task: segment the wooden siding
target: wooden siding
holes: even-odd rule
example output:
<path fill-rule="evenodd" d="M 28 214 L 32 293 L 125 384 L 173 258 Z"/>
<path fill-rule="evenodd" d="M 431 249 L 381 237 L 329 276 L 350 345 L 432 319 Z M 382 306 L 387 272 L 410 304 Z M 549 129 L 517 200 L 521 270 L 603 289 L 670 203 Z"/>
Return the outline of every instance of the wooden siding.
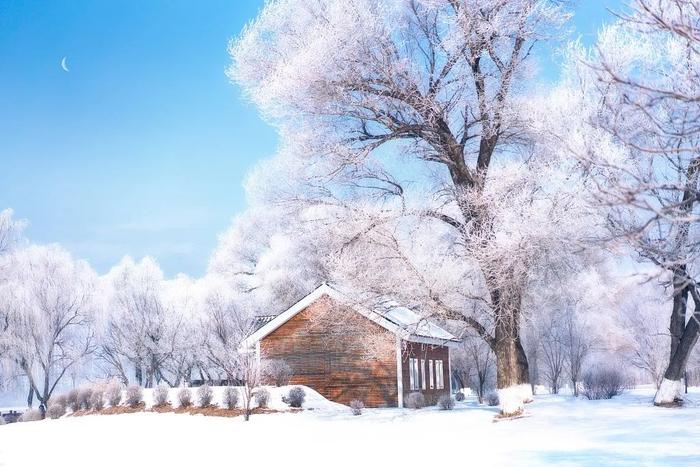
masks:
<path fill-rule="evenodd" d="M 367 407 L 397 406 L 398 400 L 395 336 L 377 324 L 355 312 L 342 307 L 325 295 L 260 341 L 262 358 L 283 359 L 291 366 L 293 375 L 290 383 L 309 386 L 330 400 L 345 404 L 355 399 L 361 400 Z"/>
<path fill-rule="evenodd" d="M 404 342 L 402 354 L 402 371 L 403 393 L 404 404 L 408 402 L 408 397 L 411 392 L 422 392 L 424 395 L 428 404 L 435 404 L 440 395 L 445 394 L 449 394 L 450 390 L 449 359 L 449 348 L 444 346 L 439 346 L 409 342 Z M 422 372 L 419 370 L 419 390 L 410 390 L 410 377 L 409 358 L 415 358 L 426 361 L 426 390 L 422 389 Z M 443 373 L 444 389 L 430 389 L 428 362 L 430 360 L 443 360 Z"/>

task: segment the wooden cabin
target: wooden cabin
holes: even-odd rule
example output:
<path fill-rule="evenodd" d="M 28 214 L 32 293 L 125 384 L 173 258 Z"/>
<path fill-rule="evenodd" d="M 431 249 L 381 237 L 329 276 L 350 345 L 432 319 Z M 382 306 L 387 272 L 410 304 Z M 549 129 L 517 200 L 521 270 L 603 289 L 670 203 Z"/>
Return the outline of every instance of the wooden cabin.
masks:
<path fill-rule="evenodd" d="M 328 399 L 347 405 L 353 400 L 360 400 L 368 407 L 403 407 L 411 392 L 422 392 L 429 403 L 435 403 L 441 394 L 449 394 L 451 390 L 450 365 L 450 348 L 458 343 L 458 339 L 444 329 L 429 321 L 421 318 L 416 312 L 388 301 L 370 309 L 356 303 L 331 285 L 323 284 L 284 312 L 265 320 L 264 324 L 244 341 L 244 346 L 257 352 L 258 358 L 284 360 L 292 369 L 291 384 L 308 385 Z"/>

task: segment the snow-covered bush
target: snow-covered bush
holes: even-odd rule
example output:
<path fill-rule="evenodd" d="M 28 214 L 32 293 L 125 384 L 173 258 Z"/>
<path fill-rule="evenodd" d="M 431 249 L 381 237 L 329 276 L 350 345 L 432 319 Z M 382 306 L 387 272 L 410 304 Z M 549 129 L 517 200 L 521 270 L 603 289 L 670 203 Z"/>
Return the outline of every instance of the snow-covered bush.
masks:
<path fill-rule="evenodd" d="M 197 391 L 197 395 L 198 401 L 200 407 L 206 407 L 210 406 L 214 396 L 212 388 L 207 384 L 206 384 L 199 387 Z"/>
<path fill-rule="evenodd" d="M 27 422 L 38 421 L 42 420 L 42 415 L 40 410 L 36 409 L 29 409 L 21 415 L 18 419 L 19 422 Z"/>
<path fill-rule="evenodd" d="M 92 408 L 91 399 L 93 391 L 91 387 L 81 387 L 78 392 L 78 397 L 79 405 L 81 409 L 88 410 Z"/>
<path fill-rule="evenodd" d="M 138 406 L 142 402 L 143 398 L 143 392 L 141 387 L 137 385 L 131 385 L 126 390 L 125 402 L 128 407 L 134 408 Z"/>
<path fill-rule="evenodd" d="M 410 393 L 407 401 L 407 405 L 409 408 L 416 409 L 424 408 L 426 405 L 426 401 L 424 395 L 420 392 L 414 392 Z"/>
<path fill-rule="evenodd" d="M 438 405 L 441 410 L 451 410 L 453 409 L 455 404 L 455 400 L 448 394 L 444 394 L 439 397 L 438 401 Z"/>
<path fill-rule="evenodd" d="M 178 402 L 180 407 L 189 407 L 192 403 L 192 394 L 190 389 L 186 387 L 179 389 L 177 396 Z"/>
<path fill-rule="evenodd" d="M 273 359 L 265 361 L 263 368 L 265 379 L 277 386 L 283 386 L 289 384 L 292 374 L 292 369 L 284 360 L 278 359 Z"/>
<path fill-rule="evenodd" d="M 66 411 L 66 406 L 57 403 L 53 403 L 49 405 L 49 406 L 46 412 L 46 417 L 53 419 L 57 419 L 65 415 Z"/>
<path fill-rule="evenodd" d="M 0 426 L 5 425 L 6 423 L 6 422 L 3 416 L 0 416 Z"/>
<path fill-rule="evenodd" d="M 107 384 L 105 392 L 106 399 L 110 406 L 115 407 L 119 406 L 121 402 L 122 396 L 122 388 L 120 383 L 116 380 L 112 380 Z"/>
<path fill-rule="evenodd" d="M 464 400 L 465 398 L 464 393 L 460 391 L 461 392 L 457 392 L 455 396 L 456 401 L 460 401 L 460 402 Z"/>
<path fill-rule="evenodd" d="M 153 392 L 153 402 L 154 406 L 159 407 L 166 405 L 168 401 L 169 388 L 165 385 L 160 384 L 156 387 Z"/>
<path fill-rule="evenodd" d="M 583 389 L 582 394 L 589 400 L 608 399 L 621 394 L 628 387 L 626 378 L 620 370 L 609 367 L 603 367 L 590 370 L 583 375 Z"/>
<path fill-rule="evenodd" d="M 230 410 L 235 408 L 237 406 L 239 399 L 239 393 L 237 388 L 231 386 L 227 386 L 224 390 L 223 395 L 223 403 L 224 407 Z"/>
<path fill-rule="evenodd" d="M 58 405 L 63 407 L 65 412 L 65 410 L 68 406 L 68 403 L 67 398 L 65 395 L 56 395 L 51 397 L 48 403 L 49 408 L 50 407 L 54 405 Z"/>
<path fill-rule="evenodd" d="M 491 391 L 487 392 L 485 399 L 487 403 L 488 406 L 498 406 L 500 402 L 499 397 L 497 391 Z"/>
<path fill-rule="evenodd" d="M 301 407 L 305 399 L 305 392 L 303 388 L 298 386 L 294 386 L 296 387 L 291 388 L 288 394 L 284 399 L 284 402 L 293 407 L 297 408 Z"/>
<path fill-rule="evenodd" d="M 350 405 L 351 411 L 353 415 L 358 416 L 362 414 L 362 410 L 364 409 L 364 404 L 362 401 L 358 400 L 351 400 Z"/>
<path fill-rule="evenodd" d="M 69 391 L 66 396 L 67 400 L 67 405 L 74 413 L 80 409 L 79 396 L 79 390 L 74 388 Z"/>
<path fill-rule="evenodd" d="M 93 391 L 90 399 L 90 403 L 93 410 L 99 411 L 104 408 L 104 390 L 100 387 L 96 387 Z"/>
<path fill-rule="evenodd" d="M 265 388 L 258 388 L 254 394 L 254 398 L 256 405 L 260 408 L 267 408 L 270 396 L 269 391 Z"/>

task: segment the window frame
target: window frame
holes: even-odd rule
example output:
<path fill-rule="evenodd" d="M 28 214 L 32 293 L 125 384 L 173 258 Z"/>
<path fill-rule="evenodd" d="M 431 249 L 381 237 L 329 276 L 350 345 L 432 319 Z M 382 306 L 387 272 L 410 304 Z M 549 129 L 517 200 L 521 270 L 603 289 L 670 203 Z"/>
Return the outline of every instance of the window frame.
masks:
<path fill-rule="evenodd" d="M 418 358 L 409 358 L 409 386 L 411 391 L 419 390 L 419 379 Z"/>
<path fill-rule="evenodd" d="M 431 390 L 435 389 L 436 383 L 435 377 L 435 373 L 432 359 L 428 359 L 429 380 L 429 387 Z"/>
<path fill-rule="evenodd" d="M 436 389 L 444 389 L 444 364 L 443 360 L 435 360 L 435 365 L 436 385 Z"/>

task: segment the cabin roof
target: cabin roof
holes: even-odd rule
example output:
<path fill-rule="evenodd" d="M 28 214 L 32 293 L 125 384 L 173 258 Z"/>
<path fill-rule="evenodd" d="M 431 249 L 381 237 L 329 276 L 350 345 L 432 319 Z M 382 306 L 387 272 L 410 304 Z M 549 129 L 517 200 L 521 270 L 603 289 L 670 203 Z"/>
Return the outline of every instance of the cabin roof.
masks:
<path fill-rule="evenodd" d="M 323 296 L 327 296 L 344 304 L 398 336 L 407 341 L 437 345 L 443 345 L 452 346 L 460 340 L 449 332 L 436 324 L 422 317 L 418 313 L 391 300 L 387 300 L 370 309 L 355 302 L 336 288 L 324 283 L 286 310 L 275 316 L 261 316 L 255 331 L 243 341 L 242 346 L 250 347 L 280 327 L 301 311 Z"/>

